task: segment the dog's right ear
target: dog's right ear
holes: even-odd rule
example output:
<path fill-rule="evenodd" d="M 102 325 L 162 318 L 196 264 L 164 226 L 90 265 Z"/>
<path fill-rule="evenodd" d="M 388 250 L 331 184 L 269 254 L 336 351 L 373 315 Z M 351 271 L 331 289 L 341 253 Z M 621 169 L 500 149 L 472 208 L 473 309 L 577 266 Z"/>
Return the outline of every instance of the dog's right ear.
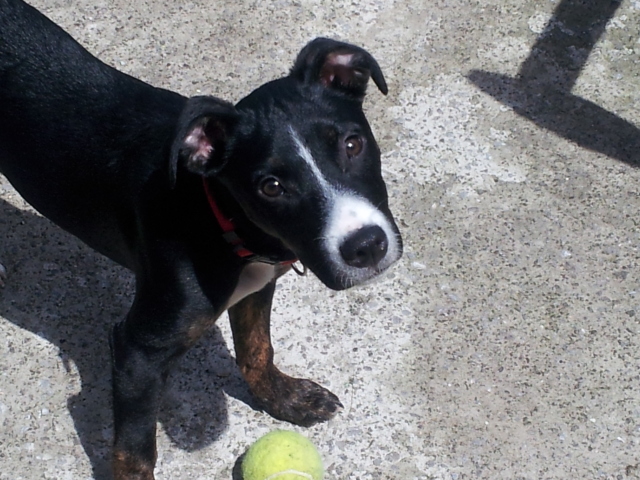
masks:
<path fill-rule="evenodd" d="M 171 185 L 175 185 L 179 161 L 183 161 L 187 170 L 205 176 L 214 174 L 221 170 L 226 162 L 226 147 L 232 131 L 239 120 L 239 114 L 232 104 L 213 97 L 200 96 L 189 98 L 178 120 L 177 131 L 172 146 L 170 154 L 169 172 Z"/>

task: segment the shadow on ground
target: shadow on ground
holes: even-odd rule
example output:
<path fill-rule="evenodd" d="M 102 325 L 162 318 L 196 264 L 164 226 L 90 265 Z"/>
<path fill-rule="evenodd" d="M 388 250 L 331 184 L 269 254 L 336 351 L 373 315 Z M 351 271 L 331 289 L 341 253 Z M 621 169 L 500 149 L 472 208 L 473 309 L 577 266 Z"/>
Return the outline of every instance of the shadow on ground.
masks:
<path fill-rule="evenodd" d="M 468 77 L 476 86 L 502 103 L 512 108 L 514 112 L 553 132 L 583 147 L 603 154 L 636 167 L 640 167 L 640 128 L 589 101 L 571 93 L 574 86 L 593 48 L 604 32 L 607 22 L 612 18 L 620 4 L 618 0 L 587 2 L 583 0 L 563 0 L 556 9 L 551 19 L 531 50 L 515 78 L 500 74 L 475 70 L 469 73 Z"/>
<path fill-rule="evenodd" d="M 82 387 L 79 393 L 68 398 L 68 406 L 80 441 L 90 460 L 95 478 L 99 480 L 110 478 L 109 453 L 112 434 L 111 393 L 111 372 L 108 336 L 111 325 L 124 318 L 131 303 L 134 285 L 131 274 L 95 252 L 42 217 L 16 208 L 5 201 L 0 201 L 0 256 L 9 273 L 7 285 L 0 293 L 0 315 L 21 328 L 31 331 L 56 346 L 67 371 L 77 368 Z M 183 359 L 171 375 L 159 421 L 173 442 L 180 448 L 190 451 L 204 447 L 215 441 L 227 427 L 227 410 L 224 392 L 253 406 L 250 395 L 218 328 L 214 327 Z"/>

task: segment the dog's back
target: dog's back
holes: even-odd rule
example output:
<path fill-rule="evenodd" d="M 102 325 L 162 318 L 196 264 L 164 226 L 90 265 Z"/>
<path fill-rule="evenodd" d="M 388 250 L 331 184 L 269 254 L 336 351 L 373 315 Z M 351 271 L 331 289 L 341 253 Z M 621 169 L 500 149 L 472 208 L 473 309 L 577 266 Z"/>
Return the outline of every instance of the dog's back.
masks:
<path fill-rule="evenodd" d="M 114 238 L 113 232 L 123 231 L 122 220 L 114 212 L 133 211 L 132 199 L 141 199 L 136 191 L 154 171 L 169 169 L 157 161 L 167 158 L 168 154 L 148 150 L 161 148 L 169 150 L 175 124 L 186 100 L 180 95 L 156 88 L 118 71 L 96 59 L 65 32 L 32 7 L 18 0 L 0 0 L 0 133 L 0 170 L 26 200 L 40 212 L 96 249 L 126 265 L 124 238 Z M 145 163 L 144 173 L 132 170 Z M 121 194 L 127 186 L 131 189 L 130 195 Z"/>

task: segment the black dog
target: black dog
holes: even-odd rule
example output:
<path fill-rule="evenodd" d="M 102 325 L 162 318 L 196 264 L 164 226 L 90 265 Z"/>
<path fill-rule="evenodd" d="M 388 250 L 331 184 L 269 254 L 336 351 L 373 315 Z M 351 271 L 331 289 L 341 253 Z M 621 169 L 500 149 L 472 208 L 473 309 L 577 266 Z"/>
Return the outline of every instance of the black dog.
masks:
<path fill-rule="evenodd" d="M 297 258 L 331 289 L 343 289 L 370 279 L 393 264 L 401 255 L 402 243 L 388 206 L 386 188 L 381 176 L 380 153 L 361 108 L 369 78 L 386 94 L 387 88 L 379 65 L 367 52 L 355 46 L 326 39 L 314 39 L 300 53 L 289 75 L 261 86 L 235 106 L 213 97 L 188 98 L 151 86 L 119 72 L 95 59 L 57 26 L 21 0 L 0 0 L 0 170 L 33 207 L 98 251 L 136 273 L 136 298 L 125 321 L 115 326 L 111 336 L 115 433 L 113 463 L 115 479 L 152 479 L 156 455 L 155 439 L 156 415 L 167 373 L 174 363 L 229 308 L 238 366 L 263 409 L 273 416 L 303 426 L 330 419 L 341 406 L 337 397 L 311 381 L 288 377 L 275 368 L 269 333 L 270 310 L 276 279 L 289 270 Z"/>

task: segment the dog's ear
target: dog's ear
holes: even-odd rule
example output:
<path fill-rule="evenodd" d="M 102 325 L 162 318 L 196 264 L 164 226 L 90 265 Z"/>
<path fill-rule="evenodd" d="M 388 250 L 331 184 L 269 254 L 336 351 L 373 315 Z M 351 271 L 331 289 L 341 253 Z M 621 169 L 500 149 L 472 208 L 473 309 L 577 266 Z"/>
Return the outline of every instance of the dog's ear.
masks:
<path fill-rule="evenodd" d="M 327 87 L 339 90 L 361 100 L 365 95 L 367 83 L 371 78 L 382 93 L 386 95 L 388 90 L 383 74 L 376 60 L 366 51 L 359 47 L 345 43 L 325 38 L 317 38 L 306 45 L 299 54 L 290 73 L 291 76 L 305 83 L 319 83 Z"/>
<path fill-rule="evenodd" d="M 170 153 L 170 179 L 173 186 L 175 184 L 179 160 L 183 161 L 186 168 L 191 172 L 203 175 L 210 175 L 220 171 L 226 162 L 225 150 L 231 133 L 238 121 L 239 115 L 234 106 L 227 102 L 213 97 L 198 96 L 188 99 L 178 121 L 177 130 Z"/>

